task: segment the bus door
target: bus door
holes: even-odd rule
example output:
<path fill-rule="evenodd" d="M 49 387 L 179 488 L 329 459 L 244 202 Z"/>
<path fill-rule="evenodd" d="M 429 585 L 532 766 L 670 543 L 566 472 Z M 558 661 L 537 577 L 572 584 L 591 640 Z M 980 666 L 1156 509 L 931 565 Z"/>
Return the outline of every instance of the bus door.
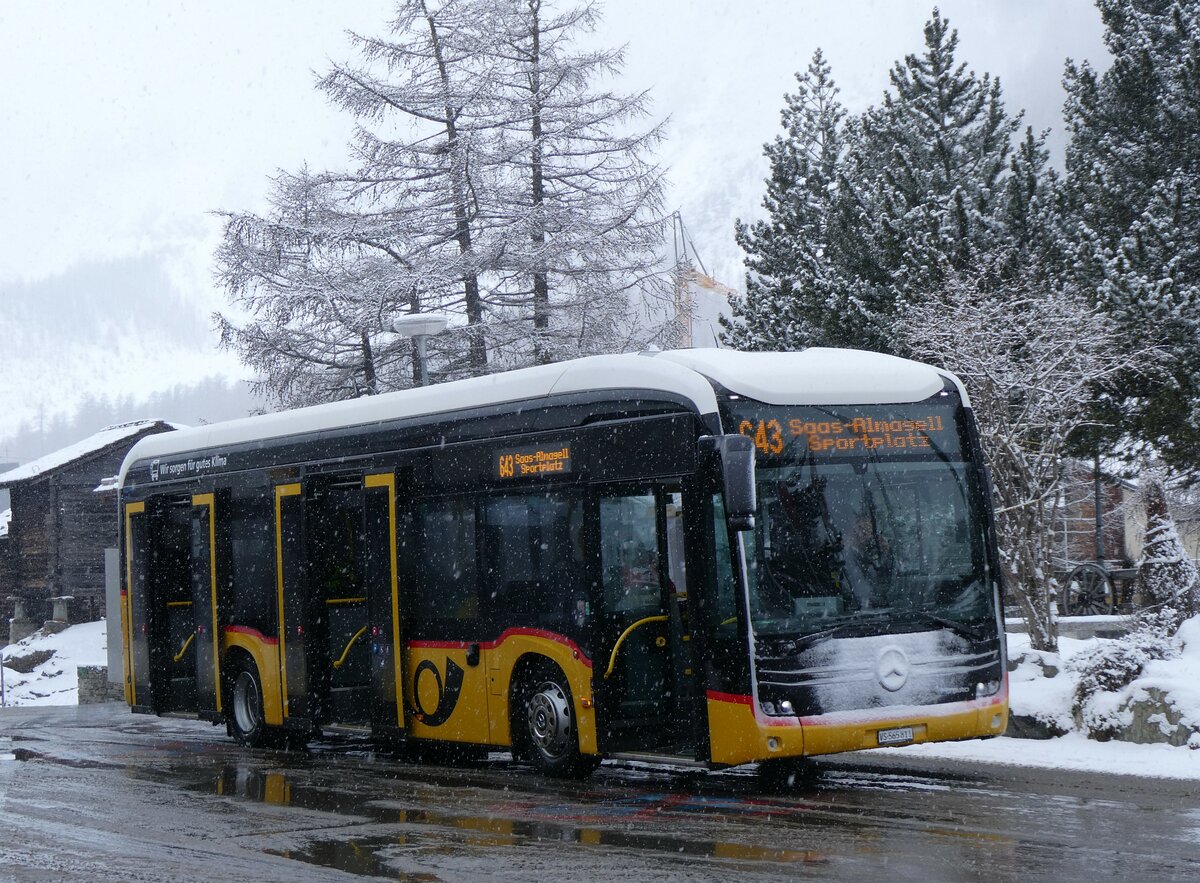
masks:
<path fill-rule="evenodd" d="M 150 684 L 149 619 L 151 606 L 147 597 L 149 589 L 149 557 L 146 502 L 125 503 L 124 512 L 124 545 L 125 571 L 123 583 L 122 614 L 124 633 L 124 669 L 127 700 L 133 709 L 141 711 L 153 710 L 153 700 Z"/>
<path fill-rule="evenodd" d="M 127 555 L 130 621 L 130 664 L 134 707 L 159 713 L 177 711 L 194 711 L 196 706 L 196 674 L 190 552 L 190 496 L 151 499 L 144 504 L 132 504 L 126 507 Z"/>
<path fill-rule="evenodd" d="M 191 616 L 192 636 L 190 640 L 195 672 L 196 711 L 205 719 L 217 720 L 223 712 L 223 698 L 221 694 L 220 646 L 221 605 L 218 598 L 217 553 L 216 494 L 193 495 L 191 502 Z"/>
<path fill-rule="evenodd" d="M 593 674 L 604 740 L 604 749 L 687 753 L 689 729 L 681 725 L 680 715 L 690 708 L 687 693 L 691 672 L 686 614 L 687 594 L 682 548 L 682 496 L 676 488 L 658 487 L 617 495 L 607 493 L 598 499 L 600 566 L 600 588 L 597 653 Z"/>
<path fill-rule="evenodd" d="M 319 670 L 319 661 L 314 658 L 320 648 L 319 634 L 320 624 L 312 610 L 305 554 L 306 531 L 305 518 L 306 503 L 299 482 L 275 486 L 275 547 L 277 590 L 278 641 L 280 660 L 280 684 L 284 722 L 291 727 L 303 730 L 314 728 L 320 717 L 319 697 L 313 696 L 310 673 Z"/>
<path fill-rule="evenodd" d="M 310 595 L 309 613 L 312 624 L 309 659 L 310 692 L 320 699 L 322 723 L 366 724 L 371 721 L 372 697 L 370 650 L 372 643 L 366 552 L 364 479 L 357 477 L 316 478 L 309 486 L 305 502 L 305 539 Z"/>
<path fill-rule="evenodd" d="M 369 638 L 369 664 L 372 696 L 371 703 L 373 728 L 380 733 L 398 733 L 405 729 L 405 714 L 402 642 L 403 613 L 400 602 L 398 573 L 396 475 L 389 472 L 364 477 L 364 575 L 370 625 Z"/>

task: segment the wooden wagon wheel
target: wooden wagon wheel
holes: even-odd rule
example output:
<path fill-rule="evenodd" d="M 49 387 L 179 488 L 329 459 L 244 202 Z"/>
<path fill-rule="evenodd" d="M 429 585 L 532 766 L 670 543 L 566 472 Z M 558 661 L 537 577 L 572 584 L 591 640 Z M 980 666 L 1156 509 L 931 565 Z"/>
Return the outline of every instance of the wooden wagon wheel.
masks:
<path fill-rule="evenodd" d="M 1098 563 L 1085 563 L 1074 568 L 1067 578 L 1061 605 L 1062 614 L 1068 616 L 1105 615 L 1113 613 L 1115 597 L 1112 579 L 1106 569 Z"/>

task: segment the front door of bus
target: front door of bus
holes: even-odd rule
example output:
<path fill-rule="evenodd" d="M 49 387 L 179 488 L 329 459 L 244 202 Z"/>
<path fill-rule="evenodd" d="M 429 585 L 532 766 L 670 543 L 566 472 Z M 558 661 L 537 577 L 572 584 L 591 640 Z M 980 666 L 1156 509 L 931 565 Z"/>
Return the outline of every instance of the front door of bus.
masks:
<path fill-rule="evenodd" d="M 646 488 L 635 492 L 599 497 L 600 605 L 598 652 L 593 677 L 599 708 L 605 750 L 636 750 L 686 754 L 686 727 L 682 727 L 681 712 L 690 707 L 687 695 L 691 671 L 686 650 L 686 583 L 683 563 L 682 497 L 674 488 Z"/>

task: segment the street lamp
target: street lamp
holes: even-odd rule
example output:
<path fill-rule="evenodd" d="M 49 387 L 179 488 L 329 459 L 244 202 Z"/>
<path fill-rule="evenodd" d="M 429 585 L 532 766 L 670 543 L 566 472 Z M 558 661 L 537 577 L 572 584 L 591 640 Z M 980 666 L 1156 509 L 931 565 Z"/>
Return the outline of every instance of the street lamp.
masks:
<path fill-rule="evenodd" d="M 415 345 L 420 386 L 428 385 L 428 379 L 426 361 L 426 339 L 441 332 L 448 325 L 448 316 L 443 313 L 413 313 L 397 315 L 392 322 L 393 330 L 399 335 L 412 338 Z"/>

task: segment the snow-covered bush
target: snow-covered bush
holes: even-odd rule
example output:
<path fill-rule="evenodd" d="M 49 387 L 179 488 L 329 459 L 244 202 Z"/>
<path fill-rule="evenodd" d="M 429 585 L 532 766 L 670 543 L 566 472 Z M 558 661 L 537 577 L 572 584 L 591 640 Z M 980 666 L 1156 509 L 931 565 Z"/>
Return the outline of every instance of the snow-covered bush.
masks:
<path fill-rule="evenodd" d="M 1180 617 L 1174 608 L 1162 608 L 1141 614 L 1128 634 L 1118 639 L 1101 644 L 1072 658 L 1067 667 L 1078 676 L 1073 705 L 1075 724 L 1091 738 L 1104 741 L 1115 737 L 1130 721 L 1123 690 L 1141 676 L 1150 662 L 1178 657 L 1180 653 L 1179 642 L 1173 638 Z"/>

